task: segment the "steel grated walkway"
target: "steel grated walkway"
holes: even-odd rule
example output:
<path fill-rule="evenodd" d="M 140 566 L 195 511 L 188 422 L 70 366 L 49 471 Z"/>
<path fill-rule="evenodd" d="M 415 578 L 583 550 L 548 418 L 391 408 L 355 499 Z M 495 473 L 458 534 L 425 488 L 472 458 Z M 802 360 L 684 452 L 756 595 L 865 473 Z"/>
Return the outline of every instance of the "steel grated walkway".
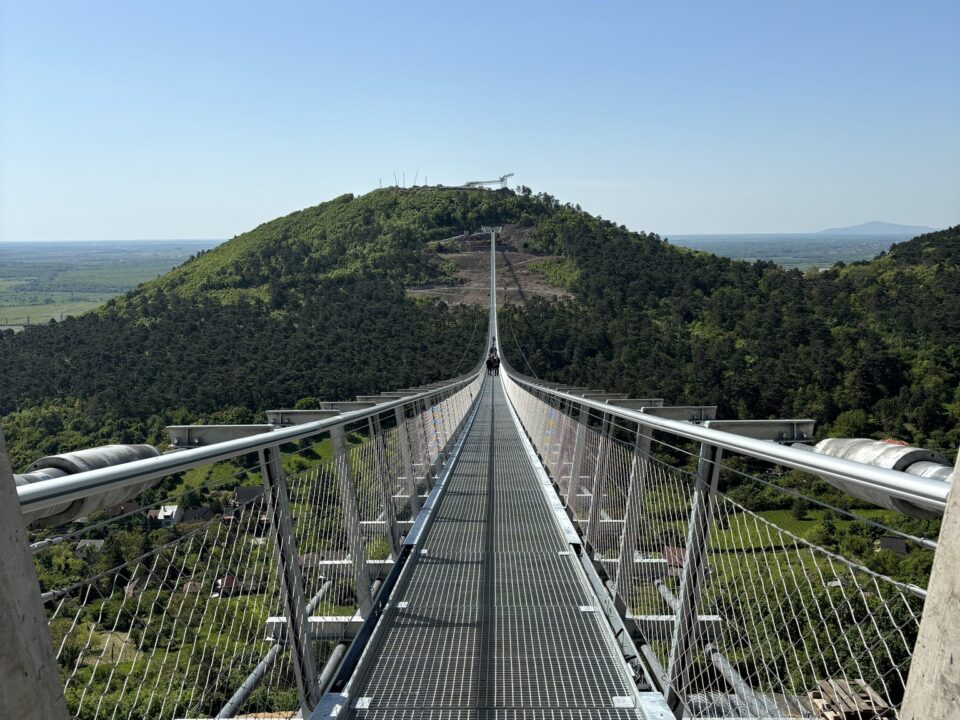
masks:
<path fill-rule="evenodd" d="M 524 449 L 497 376 L 487 379 L 477 415 L 433 517 L 420 552 L 413 556 L 382 618 L 383 630 L 366 651 L 359 675 L 351 681 L 351 718 L 503 719 L 635 718 L 634 691 L 607 625 L 575 557 L 563 537 Z"/>

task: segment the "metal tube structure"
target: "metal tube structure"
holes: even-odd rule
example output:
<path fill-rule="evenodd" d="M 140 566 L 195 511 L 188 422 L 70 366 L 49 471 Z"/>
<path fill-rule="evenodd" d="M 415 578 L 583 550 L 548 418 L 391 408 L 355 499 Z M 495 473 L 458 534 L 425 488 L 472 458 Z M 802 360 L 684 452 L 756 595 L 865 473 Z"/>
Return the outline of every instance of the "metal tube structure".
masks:
<path fill-rule="evenodd" d="M 280 640 L 272 646 L 254 669 L 248 676 L 234 694 L 217 714 L 215 720 L 233 718 L 249 695 L 259 684 L 275 662 L 285 644 L 285 640 Z M 332 587 L 333 583 L 328 580 L 323 585 L 319 591 L 306 606 L 306 614 L 309 615 Z M 319 685 L 321 695 L 324 687 L 322 676 Z"/>
<path fill-rule="evenodd" d="M 692 657 L 692 649 L 697 640 L 700 597 L 706 574 L 707 547 L 712 519 L 713 494 L 716 490 L 722 452 L 720 448 L 704 443 L 701 449 L 684 557 L 675 622 L 667 670 L 669 685 L 666 701 L 678 720 L 683 716 L 686 694 L 685 686 Z"/>
<path fill-rule="evenodd" d="M 215 720 L 225 719 L 234 717 L 242 704 L 249 696 L 273 665 L 285 645 L 278 642 L 273 645 L 246 679 L 217 714 Z"/>
<path fill-rule="evenodd" d="M 340 664 L 344 657 L 350 643 L 342 642 L 336 645 L 332 652 L 319 676 L 319 684 L 321 692 L 325 692 L 327 688 L 332 681 Z"/>
<path fill-rule="evenodd" d="M 166 454 L 154 457 L 19 486 L 17 492 L 22 512 L 60 505 L 66 502 L 164 477 L 193 468 L 257 452 L 269 447 L 306 439 L 378 414 L 418 402 L 429 402 L 433 398 L 449 395 L 466 386 L 478 376 L 479 369 L 438 389 L 386 401 L 368 409 L 359 409 L 334 417 L 275 430 L 271 432 Z"/>
<path fill-rule="evenodd" d="M 282 594 L 287 616 L 287 643 L 290 647 L 303 715 L 308 715 L 319 702 L 320 695 L 309 627 L 309 623 L 300 570 L 300 562 L 295 543 L 289 509 L 289 501 L 279 457 L 279 446 L 262 449 L 259 455 L 269 517 L 275 537 L 275 544 Z"/>
<path fill-rule="evenodd" d="M 705 646 L 705 651 L 707 656 L 733 690 L 742 703 L 746 705 L 752 717 L 775 717 L 783 714 L 775 705 L 757 696 L 751 687 L 747 684 L 736 670 L 711 642 Z"/>
<path fill-rule="evenodd" d="M 703 427 L 693 423 L 666 419 L 642 412 L 570 395 L 519 375 L 511 367 L 508 371 L 512 381 L 538 396 L 563 398 L 599 412 L 608 412 L 613 416 L 644 427 L 650 432 L 657 430 L 679 437 L 716 446 L 728 453 L 732 452 L 786 467 L 817 474 L 826 478 L 885 492 L 889 495 L 941 513 L 945 508 L 951 485 L 937 480 L 812 452 L 806 450 L 755 439 L 720 430 Z"/>
<path fill-rule="evenodd" d="M 366 562 L 365 544 L 360 527 L 360 514 L 344 429 L 340 426 L 331 430 L 331 439 L 333 444 L 337 476 L 345 526 L 350 537 L 351 557 L 357 601 L 360 614 L 364 617 L 369 613 L 372 601 L 370 572 Z"/>

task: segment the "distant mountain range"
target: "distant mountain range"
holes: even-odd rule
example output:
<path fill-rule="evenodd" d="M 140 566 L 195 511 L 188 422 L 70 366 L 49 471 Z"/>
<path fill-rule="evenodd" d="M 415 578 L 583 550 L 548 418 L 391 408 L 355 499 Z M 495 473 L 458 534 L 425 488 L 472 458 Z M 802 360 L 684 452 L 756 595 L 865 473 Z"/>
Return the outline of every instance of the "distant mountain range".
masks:
<path fill-rule="evenodd" d="M 821 230 L 816 234 L 827 235 L 880 235 L 903 236 L 914 236 L 936 231 L 934 227 L 903 225 L 878 221 L 871 221 L 859 225 Z"/>

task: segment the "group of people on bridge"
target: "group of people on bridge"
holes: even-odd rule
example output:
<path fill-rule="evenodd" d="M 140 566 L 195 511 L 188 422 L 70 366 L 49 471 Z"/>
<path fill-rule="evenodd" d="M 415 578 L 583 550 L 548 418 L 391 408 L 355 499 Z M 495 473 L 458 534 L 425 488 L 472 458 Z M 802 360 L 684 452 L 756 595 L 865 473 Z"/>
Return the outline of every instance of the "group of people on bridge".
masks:
<path fill-rule="evenodd" d="M 494 344 L 490 349 L 486 362 L 486 366 L 488 375 L 499 375 L 500 359 Z"/>

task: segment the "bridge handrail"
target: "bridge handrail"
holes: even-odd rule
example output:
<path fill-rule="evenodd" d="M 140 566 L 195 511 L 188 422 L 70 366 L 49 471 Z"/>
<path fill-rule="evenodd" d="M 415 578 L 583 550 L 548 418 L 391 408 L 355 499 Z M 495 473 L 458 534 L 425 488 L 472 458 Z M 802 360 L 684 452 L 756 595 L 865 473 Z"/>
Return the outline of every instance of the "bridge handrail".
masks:
<path fill-rule="evenodd" d="M 505 375 L 529 391 L 563 400 L 646 427 L 764 461 L 823 476 L 884 492 L 889 495 L 940 513 L 945 509 L 951 485 L 940 481 L 913 475 L 900 471 L 888 469 L 743 436 L 682 421 L 672 420 L 582 397 L 546 386 L 541 382 L 522 375 L 504 362 Z"/>
<path fill-rule="evenodd" d="M 109 490 L 118 489 L 217 462 L 312 437 L 332 429 L 382 414 L 408 404 L 441 398 L 465 387 L 476 379 L 480 371 L 479 368 L 442 386 L 407 396 L 394 398 L 367 408 L 345 412 L 337 416 L 251 436 L 164 454 L 159 456 L 19 486 L 17 492 L 22 511 L 42 509 Z"/>

